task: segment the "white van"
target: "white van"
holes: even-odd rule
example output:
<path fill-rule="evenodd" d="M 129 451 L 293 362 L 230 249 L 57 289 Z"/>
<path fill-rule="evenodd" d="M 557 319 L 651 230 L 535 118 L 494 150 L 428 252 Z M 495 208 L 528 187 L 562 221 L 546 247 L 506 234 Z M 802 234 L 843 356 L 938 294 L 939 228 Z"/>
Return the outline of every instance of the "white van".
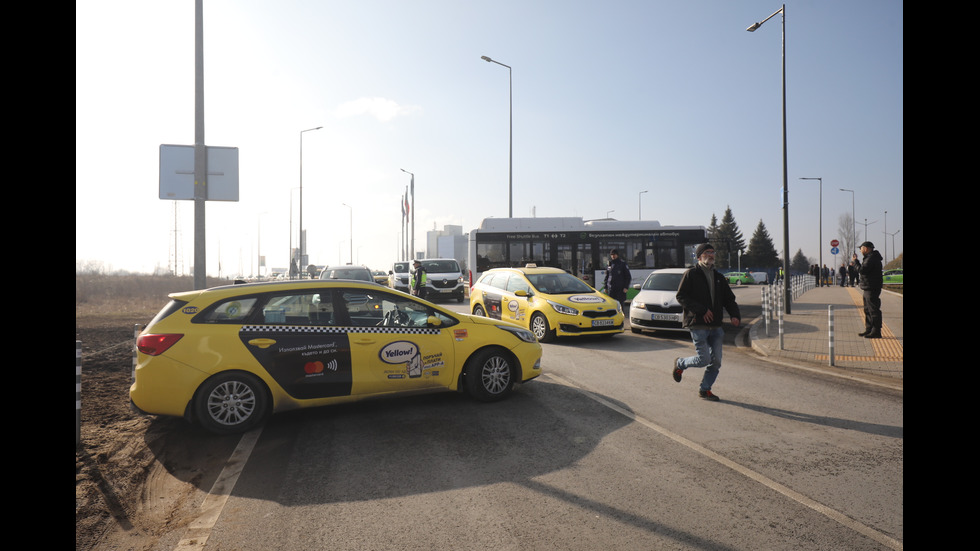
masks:
<path fill-rule="evenodd" d="M 389 276 L 388 285 L 390 288 L 408 293 L 410 293 L 410 278 L 411 262 L 407 261 L 397 261 L 392 264 L 392 268 L 388 272 Z"/>
<path fill-rule="evenodd" d="M 421 263 L 426 272 L 426 300 L 451 299 L 455 298 L 457 302 L 462 302 L 464 298 L 464 276 L 457 261 L 451 258 L 439 258 L 435 259 L 422 259 Z"/>

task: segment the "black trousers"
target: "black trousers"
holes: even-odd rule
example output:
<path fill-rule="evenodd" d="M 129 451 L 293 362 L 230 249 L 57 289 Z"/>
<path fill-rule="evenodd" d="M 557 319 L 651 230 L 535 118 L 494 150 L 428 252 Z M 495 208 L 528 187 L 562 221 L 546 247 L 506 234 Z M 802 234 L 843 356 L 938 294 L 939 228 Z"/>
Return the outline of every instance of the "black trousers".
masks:
<path fill-rule="evenodd" d="M 881 289 L 866 289 L 862 291 L 866 330 L 867 331 L 880 333 L 882 326 L 881 299 L 880 299 Z"/>

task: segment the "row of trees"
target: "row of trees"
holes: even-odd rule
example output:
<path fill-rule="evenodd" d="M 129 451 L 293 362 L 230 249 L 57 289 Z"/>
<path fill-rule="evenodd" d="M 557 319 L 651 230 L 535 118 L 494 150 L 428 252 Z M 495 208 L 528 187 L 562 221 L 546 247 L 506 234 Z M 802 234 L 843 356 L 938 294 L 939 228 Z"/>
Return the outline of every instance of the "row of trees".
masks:
<path fill-rule="evenodd" d="M 720 223 L 714 213 L 707 231 L 709 240 L 716 249 L 716 267 L 722 270 L 749 269 L 761 271 L 773 271 L 782 266 L 782 260 L 761 218 L 747 245 L 729 206 L 727 207 Z M 838 232 L 841 252 L 856 250 L 857 243 L 863 241 L 853 230 L 854 222 L 849 212 L 839 217 Z M 810 266 L 817 261 L 808 259 L 799 248 L 791 259 L 790 266 L 791 273 L 808 273 Z M 898 255 L 886 268 L 902 267 L 902 255 Z M 845 254 L 839 260 L 846 262 L 850 260 L 850 254 Z"/>

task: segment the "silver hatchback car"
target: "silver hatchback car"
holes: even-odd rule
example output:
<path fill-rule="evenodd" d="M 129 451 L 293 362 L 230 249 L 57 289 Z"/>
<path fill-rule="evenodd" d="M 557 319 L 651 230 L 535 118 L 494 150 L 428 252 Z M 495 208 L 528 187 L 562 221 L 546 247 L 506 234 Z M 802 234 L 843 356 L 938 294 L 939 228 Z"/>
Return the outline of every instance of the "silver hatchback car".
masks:
<path fill-rule="evenodd" d="M 633 285 L 639 292 L 632 301 L 629 312 L 631 331 L 636 334 L 646 330 L 679 331 L 689 331 L 683 325 L 683 314 L 682 307 L 676 298 L 677 290 L 686 268 L 671 268 L 653 271 L 641 285 Z"/>

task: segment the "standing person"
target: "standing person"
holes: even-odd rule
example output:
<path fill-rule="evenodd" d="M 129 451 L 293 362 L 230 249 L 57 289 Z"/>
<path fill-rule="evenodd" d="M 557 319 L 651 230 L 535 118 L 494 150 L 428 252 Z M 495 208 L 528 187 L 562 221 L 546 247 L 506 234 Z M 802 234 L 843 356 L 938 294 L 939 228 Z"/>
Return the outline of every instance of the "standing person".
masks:
<path fill-rule="evenodd" d="M 857 253 L 853 253 L 851 261 L 848 268 L 849 282 L 850 286 L 855 287 L 858 280 L 860 266 L 861 264 L 857 257 Z"/>
<path fill-rule="evenodd" d="M 294 258 L 291 263 L 289 270 L 289 279 L 296 279 L 299 271 L 296 259 Z"/>
<path fill-rule="evenodd" d="M 427 282 L 427 274 L 419 259 L 415 259 L 413 264 L 414 268 L 411 279 L 411 294 L 425 300 L 427 292 L 426 284 Z"/>
<path fill-rule="evenodd" d="M 839 278 L 839 284 L 842 288 L 846 286 L 847 278 L 847 270 L 843 262 L 840 267 L 838 272 Z"/>
<path fill-rule="evenodd" d="M 688 368 L 706 368 L 699 389 L 699 397 L 712 401 L 720 400 L 711 390 L 721 368 L 724 331 L 722 327 L 723 309 L 727 311 L 735 328 L 740 325 L 740 311 L 726 278 L 714 269 L 715 252 L 712 244 L 706 243 L 696 248 L 697 265 L 688 269 L 682 276 L 676 297 L 683 308 L 683 325 L 690 330 L 696 354 L 691 357 L 679 357 L 674 360 L 673 379 L 681 383 L 683 372 Z"/>
<path fill-rule="evenodd" d="M 627 310 L 625 303 L 627 296 L 628 288 L 631 282 L 631 274 L 628 266 L 626 262 L 619 258 L 617 249 L 610 250 L 610 261 L 607 267 L 605 275 L 604 285 L 607 295 L 619 301 L 624 312 Z"/>
<path fill-rule="evenodd" d="M 867 338 L 881 338 L 882 319 L 880 295 L 883 285 L 883 264 L 881 255 L 875 250 L 872 242 L 868 241 L 861 244 L 860 249 L 863 255 L 863 261 L 860 266 L 859 271 L 860 276 L 859 283 L 862 292 L 866 329 L 858 335 Z"/>

